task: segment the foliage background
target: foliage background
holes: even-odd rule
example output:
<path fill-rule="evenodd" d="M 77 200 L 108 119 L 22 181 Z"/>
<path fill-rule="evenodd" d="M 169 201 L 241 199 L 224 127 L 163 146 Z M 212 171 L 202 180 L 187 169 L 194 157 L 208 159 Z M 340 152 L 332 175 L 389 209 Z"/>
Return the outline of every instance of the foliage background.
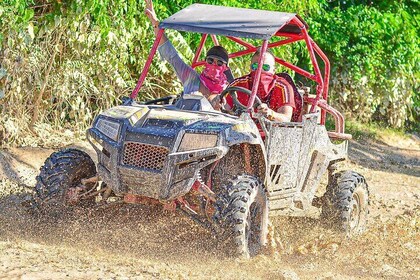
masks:
<path fill-rule="evenodd" d="M 144 2 L 135 0 L 2 0 L 0 7 L 0 145 L 40 145 L 48 143 L 52 133 L 62 132 L 70 138 L 81 135 L 99 111 L 118 104 L 120 98 L 129 94 L 134 87 L 154 39 L 153 31 L 143 12 Z M 419 84 L 420 76 L 419 41 L 420 0 L 378 1 L 304 0 L 300 1 L 272 0 L 261 1 L 217 0 L 194 1 L 190 0 L 161 0 L 154 3 L 159 18 L 164 18 L 195 2 L 240 7 L 295 12 L 302 16 L 310 25 L 310 34 L 331 60 L 330 101 L 345 113 L 346 117 L 364 122 L 377 122 L 393 127 L 420 131 L 420 107 Z M 155 59 L 139 98 L 144 99 L 181 92 L 181 86 L 167 63 Z M 199 36 L 169 32 L 169 38 L 186 59 L 191 59 Z M 302 45 L 297 44 L 278 53 L 286 58 L 295 52 L 293 62 L 307 68 L 309 60 L 302 49 Z M 248 67 L 246 58 L 230 64 L 236 76 L 241 75 Z M 233 50 L 232 43 L 221 41 L 227 48 Z"/>

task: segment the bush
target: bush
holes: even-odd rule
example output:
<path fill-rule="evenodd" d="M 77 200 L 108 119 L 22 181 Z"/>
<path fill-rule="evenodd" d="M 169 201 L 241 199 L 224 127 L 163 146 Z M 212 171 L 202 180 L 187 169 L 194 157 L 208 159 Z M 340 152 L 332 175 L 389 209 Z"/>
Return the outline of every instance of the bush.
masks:
<path fill-rule="evenodd" d="M 50 1 L 4 0 L 0 6 L 0 140 L 4 144 L 28 144 L 28 128 L 36 135 L 44 135 L 46 127 L 53 129 L 68 128 L 81 135 L 99 111 L 117 104 L 120 97 L 128 95 L 134 87 L 148 54 L 154 38 L 150 25 L 143 12 L 144 4 L 140 1 L 108 0 L 103 1 L 89 0 Z M 207 0 L 202 3 L 241 7 L 296 12 L 309 22 L 311 35 L 326 52 L 332 63 L 331 92 L 333 102 L 350 116 L 365 121 L 377 120 L 384 121 L 395 127 L 400 127 L 407 123 L 418 130 L 420 107 L 419 89 L 414 87 L 419 84 L 419 48 L 418 29 L 419 15 L 411 12 L 418 8 L 417 1 L 387 1 L 373 4 L 369 1 L 337 1 L 309 0 L 292 2 L 281 0 L 243 2 L 238 0 Z M 140 100 L 181 92 L 181 87 L 168 63 L 155 59 L 147 79 L 139 96 Z M 198 45 L 199 35 L 193 34 L 184 37 L 176 32 L 168 32 L 169 37 L 181 54 L 190 60 L 193 55 L 192 51 Z M 171 1 L 163 0 L 154 4 L 161 19 L 194 2 L 182 0 Z M 309 62 L 301 45 L 296 44 L 276 54 L 285 57 L 289 57 L 292 52 L 300 55 L 292 62 L 307 69 Z M 249 59 L 234 60 L 232 67 L 236 76 L 242 75 L 249 67 Z M 233 51 L 234 44 L 222 39 L 222 44 Z"/>
<path fill-rule="evenodd" d="M 331 61 L 332 67 L 331 92 L 335 103 L 351 116 L 365 122 L 376 119 L 395 127 L 403 127 L 406 120 L 415 118 L 418 113 L 418 104 L 414 104 L 418 89 L 416 85 L 419 81 L 419 59 L 418 55 L 420 43 L 416 29 L 416 17 L 408 13 L 404 4 L 394 6 L 392 10 L 387 10 L 365 5 L 355 5 L 333 8 L 327 13 L 315 20 L 320 23 L 315 30 L 315 36 L 320 45 L 326 50 Z"/>

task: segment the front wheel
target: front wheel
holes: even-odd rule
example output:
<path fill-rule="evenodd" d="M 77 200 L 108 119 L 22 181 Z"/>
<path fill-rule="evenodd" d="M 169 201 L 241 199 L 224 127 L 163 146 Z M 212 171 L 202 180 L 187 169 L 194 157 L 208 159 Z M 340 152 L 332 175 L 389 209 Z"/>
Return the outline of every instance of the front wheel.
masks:
<path fill-rule="evenodd" d="M 331 185 L 328 186 L 324 198 L 325 202 L 323 206 L 322 213 L 323 219 L 332 223 L 333 223 L 334 227 L 343 232 L 349 236 L 363 232 L 366 228 L 367 221 L 369 198 L 369 193 L 368 186 L 363 176 L 353 171 L 344 171 L 333 175 L 333 179 Z"/>
<path fill-rule="evenodd" d="M 88 199 L 82 200 L 84 194 L 88 193 L 93 188 L 94 184 L 81 185 L 81 180 L 93 177 L 96 173 L 96 165 L 88 154 L 78 149 L 65 149 L 54 153 L 48 158 L 40 170 L 40 174 L 36 177 L 36 181 L 35 191 L 36 195 L 35 199 L 38 205 L 45 205 L 63 207 L 79 204 L 82 205 L 92 203 L 95 197 L 89 197 Z"/>
<path fill-rule="evenodd" d="M 223 230 L 222 238 L 226 243 L 229 255 L 235 257 L 243 257 L 247 258 L 257 255 L 267 243 L 268 223 L 268 201 L 263 185 L 257 178 L 247 175 L 243 175 L 235 178 L 222 187 L 216 203 L 216 211 L 214 217 L 215 220 Z"/>

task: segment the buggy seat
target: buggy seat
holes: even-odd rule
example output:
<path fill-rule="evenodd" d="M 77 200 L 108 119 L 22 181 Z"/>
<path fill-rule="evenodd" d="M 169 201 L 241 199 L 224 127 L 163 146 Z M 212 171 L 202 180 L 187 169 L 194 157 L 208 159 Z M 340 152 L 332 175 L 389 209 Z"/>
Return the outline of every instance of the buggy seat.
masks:
<path fill-rule="evenodd" d="M 302 120 L 302 115 L 303 99 L 302 95 L 299 92 L 292 78 L 288 73 L 283 72 L 281 73 L 277 73 L 276 75 L 284 79 L 292 86 L 294 93 L 295 109 L 292 116 L 291 121 L 294 122 L 301 122 Z"/>

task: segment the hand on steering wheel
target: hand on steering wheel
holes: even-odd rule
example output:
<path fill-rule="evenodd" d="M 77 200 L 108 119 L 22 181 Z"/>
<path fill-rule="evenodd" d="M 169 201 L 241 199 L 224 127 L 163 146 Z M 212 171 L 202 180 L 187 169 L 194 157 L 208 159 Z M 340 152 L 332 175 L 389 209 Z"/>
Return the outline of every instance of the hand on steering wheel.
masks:
<path fill-rule="evenodd" d="M 220 93 L 220 99 L 222 100 L 229 94 L 232 98 L 234 105 L 239 111 L 240 112 L 244 112 L 248 109 L 247 106 L 239 102 L 236 91 L 239 91 L 251 96 L 252 92 L 248 89 L 243 87 L 236 86 L 232 86 L 227 88 Z M 256 108 L 262 104 L 262 103 L 258 96 L 255 96 L 253 107 Z M 222 111 L 226 111 L 225 112 L 230 114 L 237 115 L 237 114 L 236 110 L 230 109 L 230 110 L 223 108 L 222 107 Z"/>

